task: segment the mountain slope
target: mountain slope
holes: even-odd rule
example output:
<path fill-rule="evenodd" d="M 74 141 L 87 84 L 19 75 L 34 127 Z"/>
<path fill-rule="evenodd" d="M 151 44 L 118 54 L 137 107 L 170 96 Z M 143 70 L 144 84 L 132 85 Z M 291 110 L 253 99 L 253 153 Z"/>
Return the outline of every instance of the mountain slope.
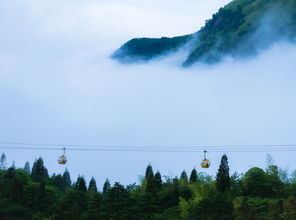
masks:
<path fill-rule="evenodd" d="M 207 21 L 204 27 L 194 34 L 171 38 L 163 38 L 155 39 L 143 38 L 133 39 L 127 42 L 111 56 L 115 59 L 125 62 L 147 61 L 157 57 L 166 55 L 175 52 L 187 44 L 191 45 L 185 48 L 188 54 L 186 60 L 182 63 L 185 67 L 197 62 L 214 63 L 221 61 L 225 56 L 242 57 L 254 55 L 278 41 L 285 40 L 294 40 L 296 35 L 296 0 L 235 0 L 222 8 Z"/>

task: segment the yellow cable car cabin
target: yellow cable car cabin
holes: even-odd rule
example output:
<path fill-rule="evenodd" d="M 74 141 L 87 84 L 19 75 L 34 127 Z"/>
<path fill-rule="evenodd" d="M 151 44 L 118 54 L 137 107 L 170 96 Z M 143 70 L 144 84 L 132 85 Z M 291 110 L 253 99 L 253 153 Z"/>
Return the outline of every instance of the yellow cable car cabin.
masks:
<path fill-rule="evenodd" d="M 204 168 L 209 168 L 210 166 L 210 161 L 207 159 L 203 159 L 201 163 L 201 167 Z"/>
<path fill-rule="evenodd" d="M 67 149 L 63 148 L 63 155 L 58 158 L 58 163 L 63 165 L 67 163 L 67 159 L 65 155 L 65 150 Z"/>
<path fill-rule="evenodd" d="M 204 168 L 209 168 L 210 166 L 210 162 L 206 157 L 206 155 L 207 151 L 204 151 L 204 158 L 201 163 L 201 167 Z"/>
<path fill-rule="evenodd" d="M 61 164 L 66 164 L 67 162 L 67 158 L 63 155 L 58 158 L 58 163 Z"/>

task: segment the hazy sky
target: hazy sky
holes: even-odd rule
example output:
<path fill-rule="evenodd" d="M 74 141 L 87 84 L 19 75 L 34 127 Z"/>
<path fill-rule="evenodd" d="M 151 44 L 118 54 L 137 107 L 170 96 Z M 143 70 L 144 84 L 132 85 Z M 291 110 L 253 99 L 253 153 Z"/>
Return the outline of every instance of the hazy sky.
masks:
<path fill-rule="evenodd" d="M 197 31 L 212 14 L 230 1 L 156 0 L 145 1 L 91 0 L 79 1 L 75 0 L 53 1 L 33 0 L 0 0 L 0 141 L 45 143 L 107 145 L 128 145 L 167 146 L 275 144 L 296 144 L 296 114 L 295 96 L 296 92 L 294 67 L 296 48 L 286 43 L 278 43 L 255 59 L 240 61 L 228 60 L 214 67 L 196 66 L 188 69 L 178 67 L 185 55 L 181 53 L 168 58 L 141 65 L 121 65 L 109 59 L 110 54 L 122 44 L 133 37 L 156 37 L 181 35 Z M 199 164 L 202 157 L 202 153 L 152 153 L 94 152 L 67 152 L 69 162 L 67 166 L 74 179 L 79 174 L 84 174 L 87 179 L 94 175 L 100 186 L 107 176 L 112 182 L 119 181 L 125 184 L 137 181 L 137 175 L 142 175 L 149 162 L 164 175 L 177 176 L 184 169 L 190 172 L 195 165 L 200 172 Z M 26 151 L 4 150 L 10 163 L 15 160 L 17 166 L 23 166 L 27 159 L 32 163 L 41 154 L 50 172 L 62 172 L 65 167 L 58 165 L 56 161 L 61 152 L 52 151 Z M 231 172 L 237 171 L 242 172 L 253 166 L 265 166 L 266 153 L 228 153 Z M 293 153 L 272 153 L 277 164 L 291 171 L 296 167 Z M 222 153 L 208 153 L 213 165 L 207 172 L 215 175 Z"/>

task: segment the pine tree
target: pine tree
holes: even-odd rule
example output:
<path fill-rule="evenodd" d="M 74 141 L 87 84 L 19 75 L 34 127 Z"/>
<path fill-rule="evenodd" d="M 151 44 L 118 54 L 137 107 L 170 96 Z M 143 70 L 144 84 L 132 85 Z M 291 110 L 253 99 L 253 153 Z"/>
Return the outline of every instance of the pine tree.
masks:
<path fill-rule="evenodd" d="M 162 180 L 161 175 L 159 171 L 157 171 L 154 177 L 154 179 L 155 185 L 157 189 L 160 189 L 162 185 Z"/>
<path fill-rule="evenodd" d="M 78 177 L 75 185 L 75 189 L 82 192 L 86 192 L 87 191 L 86 182 L 84 178 L 85 177 L 79 176 Z"/>
<path fill-rule="evenodd" d="M 196 183 L 198 178 L 197 176 L 197 172 L 195 168 L 194 168 L 191 173 L 190 178 L 190 182 L 192 183 Z"/>
<path fill-rule="evenodd" d="M 103 215 L 103 219 L 109 219 L 120 220 L 129 219 L 126 212 L 130 208 L 129 203 L 129 194 L 125 188 L 124 186 L 117 182 L 116 181 L 114 185 L 104 196 L 104 202 L 102 208 Z"/>
<path fill-rule="evenodd" d="M 30 175 L 31 173 L 31 171 L 30 164 L 27 160 L 24 166 L 23 170 Z"/>
<path fill-rule="evenodd" d="M 63 178 L 62 176 L 63 180 L 63 183 L 65 188 L 67 188 L 71 186 L 71 180 L 69 171 L 66 169 L 63 174 Z"/>
<path fill-rule="evenodd" d="M 145 179 L 146 179 L 150 176 L 154 176 L 153 170 L 151 165 L 149 164 L 146 169 L 145 175 Z"/>
<path fill-rule="evenodd" d="M 95 177 L 92 177 L 89 183 L 88 191 L 93 191 L 97 192 L 97 187 L 96 182 L 94 178 Z"/>
<path fill-rule="evenodd" d="M 111 185 L 109 179 L 107 178 L 103 186 L 103 193 L 105 193 L 109 191 L 111 187 Z"/>
<path fill-rule="evenodd" d="M 186 183 L 188 183 L 188 177 L 186 171 L 185 170 L 181 173 L 180 180 L 182 180 Z"/>
<path fill-rule="evenodd" d="M 7 167 L 6 156 L 3 152 L 0 158 L 0 170 L 4 170 L 8 168 Z"/>
<path fill-rule="evenodd" d="M 154 192 L 156 188 L 154 187 L 156 186 L 155 183 L 153 170 L 151 165 L 149 164 L 146 169 L 145 177 L 146 183 L 146 192 Z"/>
<path fill-rule="evenodd" d="M 220 164 L 216 179 L 216 184 L 217 188 L 220 192 L 224 192 L 228 189 L 230 188 L 230 179 L 229 172 L 228 159 L 226 155 L 224 154 L 221 159 L 221 164 Z"/>
<path fill-rule="evenodd" d="M 41 157 L 39 159 L 35 160 L 32 170 L 31 177 L 32 180 L 36 182 L 40 182 L 46 180 L 49 176 L 48 177 L 48 172 L 44 165 L 43 160 Z"/>

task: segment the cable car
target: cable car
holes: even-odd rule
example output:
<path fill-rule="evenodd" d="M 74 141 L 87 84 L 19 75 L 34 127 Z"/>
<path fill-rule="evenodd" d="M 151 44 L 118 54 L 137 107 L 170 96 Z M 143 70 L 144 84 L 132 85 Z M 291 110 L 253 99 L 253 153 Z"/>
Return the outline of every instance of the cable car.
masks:
<path fill-rule="evenodd" d="M 206 155 L 207 151 L 204 151 L 204 158 L 201 163 L 201 167 L 204 168 L 209 168 L 210 166 L 210 162 L 206 157 Z"/>
<path fill-rule="evenodd" d="M 58 163 L 62 165 L 66 164 L 67 163 L 67 159 L 65 155 L 65 150 L 67 149 L 63 148 L 63 155 L 58 158 Z"/>

